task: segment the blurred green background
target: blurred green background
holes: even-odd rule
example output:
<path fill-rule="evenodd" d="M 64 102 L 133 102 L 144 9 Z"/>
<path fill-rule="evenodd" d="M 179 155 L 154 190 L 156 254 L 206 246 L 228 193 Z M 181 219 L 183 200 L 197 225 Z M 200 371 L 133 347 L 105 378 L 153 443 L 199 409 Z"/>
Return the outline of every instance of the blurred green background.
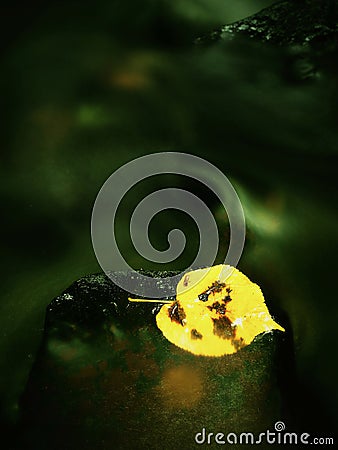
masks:
<path fill-rule="evenodd" d="M 325 72 L 313 81 L 302 82 L 287 76 L 290 63 L 287 52 L 276 48 L 265 48 L 249 42 L 223 43 L 201 49 L 193 44 L 196 38 L 222 25 L 247 16 L 274 2 L 253 0 L 178 0 L 114 1 L 100 0 L 96 2 L 33 2 L 30 6 L 17 3 L 3 10 L 1 74 L 0 79 L 3 117 L 1 127 L 2 284 L 0 310 L 1 332 L 1 379 L 0 392 L 4 422 L 14 423 L 19 415 L 18 400 L 23 390 L 43 332 L 45 308 L 51 300 L 77 278 L 100 270 L 91 245 L 90 220 L 93 203 L 102 184 L 115 169 L 139 156 L 160 151 L 188 152 L 205 158 L 222 170 L 234 184 L 242 202 L 247 222 L 247 242 L 239 268 L 260 285 L 270 302 L 288 314 L 294 338 L 296 366 L 301 382 L 311 394 L 309 400 L 315 424 L 319 405 L 332 420 L 337 416 L 337 389 L 338 367 L 335 354 L 337 309 L 335 248 L 338 242 L 336 200 L 337 135 L 335 111 L 337 93 L 333 75 Z M 135 255 L 128 234 L 128 215 L 145 194 L 169 185 L 190 189 L 206 201 L 215 214 L 222 235 L 219 262 L 227 247 L 227 218 L 216 200 L 201 187 L 179 177 L 154 178 L 135 188 L 126 198 L 117 225 L 120 248 L 133 267 L 157 268 Z M 167 232 L 179 222 L 188 233 L 195 226 L 181 215 L 164 213 L 152 223 L 151 238 L 156 247 L 165 249 Z M 196 249 L 198 235 L 195 229 L 182 257 L 165 269 L 182 269 L 190 263 Z"/>

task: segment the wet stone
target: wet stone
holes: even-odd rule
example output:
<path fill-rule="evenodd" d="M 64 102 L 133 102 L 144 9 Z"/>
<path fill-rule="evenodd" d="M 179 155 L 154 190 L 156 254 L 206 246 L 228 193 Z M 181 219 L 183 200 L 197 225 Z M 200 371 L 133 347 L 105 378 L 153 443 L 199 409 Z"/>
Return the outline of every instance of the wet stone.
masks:
<path fill-rule="evenodd" d="M 177 347 L 166 340 L 156 325 L 156 315 L 162 304 L 128 303 L 128 293 L 117 286 L 102 273 L 79 279 L 51 302 L 47 309 L 43 341 L 21 401 L 22 413 L 17 435 L 19 449 L 122 449 L 195 448 L 194 435 L 204 427 L 216 431 L 257 432 L 265 430 L 279 420 L 288 402 L 287 380 L 294 377 L 291 340 L 288 333 L 275 332 L 259 336 L 253 343 L 234 354 L 221 357 L 199 357 Z M 169 276 L 169 273 L 148 272 L 149 276 Z M 194 339 L 203 339 L 198 330 L 193 330 Z M 291 416 L 286 418 L 291 425 Z"/>
<path fill-rule="evenodd" d="M 338 6 L 335 0 L 285 0 L 276 3 L 249 17 L 225 26 L 207 36 L 198 40 L 199 43 L 215 41 L 219 39 L 230 39 L 236 36 L 241 36 L 253 38 L 263 41 L 267 41 L 279 45 L 304 45 L 310 42 L 337 45 L 338 39 L 338 27 L 337 23 L 338 13 Z"/>
<path fill-rule="evenodd" d="M 321 77 L 322 72 L 336 70 L 334 67 L 328 68 L 328 61 L 337 59 L 338 41 L 338 2 L 334 0 L 283 0 L 272 5 L 251 16 L 231 24 L 227 24 L 213 32 L 196 40 L 196 44 L 205 45 L 225 44 L 230 41 L 236 40 L 240 42 L 250 41 L 254 43 L 278 47 L 285 50 L 287 78 L 291 81 L 315 80 Z"/>

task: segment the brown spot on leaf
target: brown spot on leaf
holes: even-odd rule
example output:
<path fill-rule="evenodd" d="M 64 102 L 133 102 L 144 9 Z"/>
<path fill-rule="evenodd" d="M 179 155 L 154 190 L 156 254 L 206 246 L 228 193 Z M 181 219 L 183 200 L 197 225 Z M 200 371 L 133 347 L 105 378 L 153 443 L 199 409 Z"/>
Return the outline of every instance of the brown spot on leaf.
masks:
<path fill-rule="evenodd" d="M 203 338 L 202 334 L 197 331 L 196 329 L 192 329 L 191 332 L 191 339 L 197 340 L 195 339 L 201 339 Z"/>
<path fill-rule="evenodd" d="M 183 308 L 180 304 L 179 301 L 176 301 L 169 307 L 168 312 L 169 318 L 173 321 L 174 321 L 183 326 L 184 326 L 185 322 L 186 316 L 185 312 Z"/>
<path fill-rule="evenodd" d="M 210 294 L 221 292 L 222 290 L 226 285 L 225 283 L 222 283 L 218 281 L 214 281 L 211 286 L 207 287 L 209 288 L 203 292 L 198 296 L 199 300 L 205 302 L 207 301 Z"/>
<path fill-rule="evenodd" d="M 244 347 L 245 345 L 244 339 L 242 337 L 238 339 L 234 339 L 233 338 L 232 343 L 234 346 L 236 350 L 237 351 Z"/>
<path fill-rule="evenodd" d="M 210 311 L 215 310 L 216 312 L 217 313 L 223 315 L 226 313 L 226 309 L 225 305 L 220 304 L 220 302 L 216 301 L 211 306 L 207 306 L 207 307 Z"/>
<path fill-rule="evenodd" d="M 226 339 L 233 339 L 235 336 L 235 327 L 233 327 L 231 322 L 228 317 L 224 316 L 219 317 L 218 319 L 212 318 L 213 322 L 213 333 L 221 338 Z"/>

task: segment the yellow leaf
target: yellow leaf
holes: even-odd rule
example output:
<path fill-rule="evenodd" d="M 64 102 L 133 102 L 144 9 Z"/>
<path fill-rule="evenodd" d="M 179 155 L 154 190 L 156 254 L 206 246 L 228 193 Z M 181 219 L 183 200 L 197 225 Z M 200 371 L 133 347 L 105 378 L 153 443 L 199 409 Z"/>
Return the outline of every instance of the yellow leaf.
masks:
<path fill-rule="evenodd" d="M 197 355 L 212 356 L 221 356 L 234 353 L 245 346 L 251 343 L 256 336 L 264 332 L 268 332 L 274 329 L 285 331 L 282 327 L 275 322 L 270 315 L 260 288 L 237 269 L 223 264 L 209 268 L 196 270 L 185 274 L 177 285 L 176 300 L 170 303 L 164 304 L 156 317 L 157 326 L 169 341 L 179 347 Z"/>

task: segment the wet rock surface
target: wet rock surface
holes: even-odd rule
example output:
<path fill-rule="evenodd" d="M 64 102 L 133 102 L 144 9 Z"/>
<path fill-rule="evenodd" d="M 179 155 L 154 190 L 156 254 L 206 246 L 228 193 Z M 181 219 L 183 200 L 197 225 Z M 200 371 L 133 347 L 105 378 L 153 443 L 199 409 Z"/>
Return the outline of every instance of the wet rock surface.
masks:
<path fill-rule="evenodd" d="M 279 47 L 285 49 L 286 63 L 286 77 L 291 81 L 298 81 L 311 80 L 321 77 L 323 73 L 337 75 L 337 64 L 333 62 L 337 60 L 338 40 L 338 2 L 334 0 L 325 0 L 321 1 L 311 0 L 301 0 L 297 1 L 281 1 L 249 17 L 231 24 L 226 25 L 207 36 L 197 39 L 196 44 L 209 45 L 218 42 L 227 42 L 235 39 L 244 41 L 249 40 L 262 44 Z"/>
<path fill-rule="evenodd" d="M 325 0 L 321 1 L 313 0 L 300 0 L 298 1 L 281 1 L 249 17 L 231 24 L 227 25 L 216 31 L 209 36 L 210 41 L 221 39 L 230 39 L 236 36 L 240 36 L 253 38 L 262 41 L 280 45 L 319 45 L 323 47 L 328 46 L 332 47 L 337 46 L 338 40 L 338 27 L 337 23 L 338 15 L 338 3 L 334 0 Z M 199 42 L 208 41 L 208 38 L 198 40 Z"/>
<path fill-rule="evenodd" d="M 47 310 L 44 338 L 21 402 L 23 412 L 19 428 L 17 448 L 34 449 L 118 449 L 195 448 L 194 435 L 205 427 L 212 432 L 239 432 L 248 430 L 258 432 L 270 427 L 281 417 L 287 417 L 290 425 L 294 421 L 287 386 L 295 382 L 291 338 L 289 334 L 277 332 L 259 336 L 254 343 L 235 354 L 220 358 L 198 357 L 175 346 L 166 340 L 156 326 L 155 316 L 162 304 L 129 303 L 127 294 L 102 273 L 82 278 L 74 283 L 63 293 L 52 301 Z"/>

